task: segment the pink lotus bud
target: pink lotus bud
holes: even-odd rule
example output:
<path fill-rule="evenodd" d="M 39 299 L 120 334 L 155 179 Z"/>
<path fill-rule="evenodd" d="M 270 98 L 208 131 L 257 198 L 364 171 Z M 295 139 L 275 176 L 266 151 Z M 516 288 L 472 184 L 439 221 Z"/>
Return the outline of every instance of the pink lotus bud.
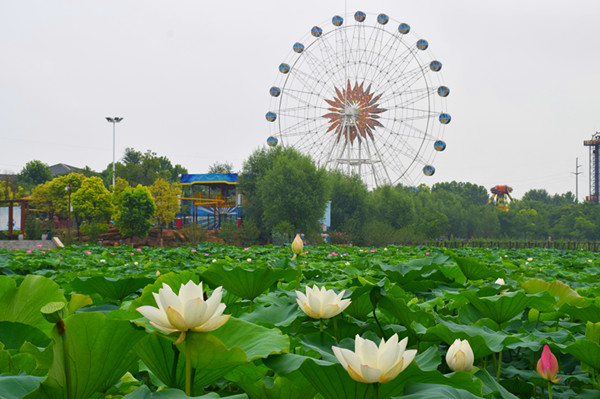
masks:
<path fill-rule="evenodd" d="M 541 357 L 537 364 L 537 371 L 540 375 L 543 378 L 554 383 L 559 382 L 560 378 L 556 379 L 558 371 L 558 364 L 557 359 L 552 353 L 547 344 L 543 349 Z"/>

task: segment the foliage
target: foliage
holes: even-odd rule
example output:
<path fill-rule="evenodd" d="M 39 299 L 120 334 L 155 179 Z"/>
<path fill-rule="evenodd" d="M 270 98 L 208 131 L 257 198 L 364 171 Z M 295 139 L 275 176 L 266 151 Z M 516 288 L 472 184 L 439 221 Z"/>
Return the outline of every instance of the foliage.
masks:
<path fill-rule="evenodd" d="M 207 173 L 212 174 L 233 173 L 233 164 L 229 162 L 216 162 L 211 165 L 210 166 Z"/>
<path fill-rule="evenodd" d="M 0 182 L 0 201 L 5 200 L 18 199 L 24 197 L 24 191 L 23 187 L 17 185 L 14 176 L 5 175 L 4 180 Z"/>
<path fill-rule="evenodd" d="M 154 215 L 156 207 L 148 189 L 139 184 L 135 189 L 127 188 L 118 196 L 118 212 L 115 219 L 115 223 L 123 237 L 134 237 L 132 236 L 144 237 L 147 235 L 152 225 L 151 219 Z"/>
<path fill-rule="evenodd" d="M 187 242 L 194 245 L 198 244 L 207 240 L 207 234 L 206 230 L 200 227 L 196 224 L 190 224 L 184 226 L 181 231 L 185 236 L 187 238 Z"/>
<path fill-rule="evenodd" d="M 79 221 L 85 221 L 89 224 L 109 220 L 113 212 L 112 195 L 104 186 L 101 178 L 93 176 L 83 180 L 79 189 L 74 192 L 71 196 L 71 201 L 75 218 Z"/>
<path fill-rule="evenodd" d="M 25 238 L 29 240 L 37 240 L 41 239 L 41 236 L 43 232 L 43 225 L 41 221 L 33 214 L 28 214 L 25 220 Z"/>
<path fill-rule="evenodd" d="M 19 182 L 24 185 L 31 188 L 40 184 L 42 184 L 52 179 L 52 173 L 48 165 L 38 160 L 33 160 L 28 162 L 23 169 L 19 172 L 18 177 Z"/>
<path fill-rule="evenodd" d="M 444 251 L 431 247 L 401 247 L 306 246 L 300 270 L 300 292 L 315 285 L 334 290 L 353 302 L 339 315 L 320 324 L 305 315 L 296 302 L 297 273 L 289 247 L 235 247 L 206 243 L 191 247 L 171 248 L 106 248 L 95 246 L 68 247 L 59 250 L 1 251 L 0 302 L 0 391 L 28 398 L 84 398 L 105 396 L 115 399 L 144 398 L 184 398 L 185 350 L 172 344 L 178 335 L 159 332 L 134 310 L 143 305 L 156 306 L 154 294 L 166 283 L 176 291 L 182 283 L 204 281 L 211 291 L 222 285 L 227 292 L 223 298 L 230 321 L 211 333 L 188 333 L 193 372 L 193 397 L 320 398 L 374 397 L 374 386 L 353 381 L 334 356 L 331 347 L 353 348 L 356 334 L 377 343 L 394 335 L 408 339 L 407 350 L 418 350 L 414 361 L 392 381 L 378 385 L 379 398 L 409 397 L 494 398 L 540 398 L 548 383 L 534 370 L 546 344 L 558 360 L 560 381 L 551 387 L 555 398 L 597 398 L 600 387 L 597 378 L 600 365 L 599 254 L 585 251 L 476 249 Z M 456 339 L 469 341 L 476 370 L 452 372 L 444 360 L 447 350 Z M 39 309 L 50 302 L 66 304 L 66 314 L 59 324 L 46 322 Z"/>
<path fill-rule="evenodd" d="M 176 184 L 168 182 L 161 178 L 159 178 L 148 188 L 153 198 L 156 208 L 154 216 L 156 224 L 160 227 L 166 227 L 174 220 L 176 215 L 180 208 L 179 201 L 179 197 L 182 193 L 181 189 Z"/>
<path fill-rule="evenodd" d="M 271 229 L 283 222 L 287 222 L 294 226 L 295 232 L 306 232 L 319 230 L 319 221 L 323 216 L 325 208 L 329 195 L 326 173 L 324 169 L 317 169 L 310 158 L 292 149 L 288 149 L 275 158 L 271 169 L 267 170 L 259 179 L 257 183 L 257 199 L 262 202 L 262 207 L 264 211 L 262 216 L 267 228 Z"/>
<path fill-rule="evenodd" d="M 173 166 L 170 160 L 164 156 L 159 156 L 150 150 L 143 153 L 132 148 L 126 148 L 122 161 L 115 164 L 115 174 L 129 182 L 132 186 L 136 186 L 140 184 L 146 186 L 150 186 L 156 179 L 161 178 L 169 182 L 174 183 L 178 182 L 179 175 L 187 173 L 187 169 L 180 165 Z M 103 174 L 105 177 L 105 185 L 109 186 L 112 181 L 112 163 L 107 166 Z"/>
<path fill-rule="evenodd" d="M 47 214 L 50 218 L 55 215 L 59 216 L 66 219 L 69 213 L 69 197 L 79 189 L 86 178 L 84 175 L 77 173 L 69 173 L 71 174 L 59 176 L 34 188 L 32 195 L 32 202 L 33 206 Z"/>
<path fill-rule="evenodd" d="M 88 241 L 92 243 L 98 240 L 99 236 L 107 231 L 109 227 L 108 224 L 96 221 L 91 221 L 89 222 L 85 222 L 78 227 L 79 231 L 78 232 L 83 235 L 88 237 Z"/>

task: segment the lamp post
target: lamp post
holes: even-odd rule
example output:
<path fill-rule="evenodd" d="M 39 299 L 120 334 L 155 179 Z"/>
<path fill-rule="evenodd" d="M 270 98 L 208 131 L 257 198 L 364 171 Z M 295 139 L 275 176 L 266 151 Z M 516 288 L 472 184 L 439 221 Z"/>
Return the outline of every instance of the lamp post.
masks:
<path fill-rule="evenodd" d="M 71 193 L 71 183 L 68 183 L 68 186 L 65 187 L 65 191 L 68 191 L 68 227 L 67 225 L 68 231 L 68 245 L 72 244 L 71 243 Z"/>
<path fill-rule="evenodd" d="M 112 183 L 113 191 L 114 193 L 115 185 L 115 127 L 116 123 L 118 123 L 123 120 L 123 117 L 105 117 L 108 122 L 113 124 L 113 149 L 112 178 Z"/>

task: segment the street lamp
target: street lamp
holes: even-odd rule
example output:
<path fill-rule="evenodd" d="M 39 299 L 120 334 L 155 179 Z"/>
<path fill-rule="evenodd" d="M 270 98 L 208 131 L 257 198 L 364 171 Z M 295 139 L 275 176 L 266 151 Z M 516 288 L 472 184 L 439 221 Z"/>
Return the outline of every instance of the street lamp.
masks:
<path fill-rule="evenodd" d="M 108 122 L 113 124 L 113 160 L 112 167 L 113 165 L 112 177 L 112 181 L 113 191 L 114 193 L 115 185 L 115 127 L 116 123 L 118 123 L 124 119 L 121 117 L 113 117 L 115 118 L 109 117 L 105 117 Z"/>

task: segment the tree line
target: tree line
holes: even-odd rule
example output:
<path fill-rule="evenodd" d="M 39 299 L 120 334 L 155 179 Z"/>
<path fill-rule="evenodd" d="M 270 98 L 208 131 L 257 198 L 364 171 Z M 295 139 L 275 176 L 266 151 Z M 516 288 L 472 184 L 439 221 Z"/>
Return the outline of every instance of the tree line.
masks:
<path fill-rule="evenodd" d="M 297 233 L 303 233 L 314 243 L 322 241 L 322 219 L 329 200 L 331 211 L 331 223 L 328 236 L 332 243 L 363 245 L 382 245 L 447 239 L 600 240 L 600 207 L 590 203 L 578 203 L 572 193 L 550 195 L 545 189 L 532 189 L 510 205 L 510 211 L 505 211 L 490 205 L 488 188 L 467 182 L 449 182 L 413 187 L 388 185 L 369 190 L 358 176 L 349 176 L 317 167 L 310 158 L 291 148 L 263 148 L 256 149 L 244 162 L 239 177 L 239 190 L 244 196 L 242 229 L 238 229 L 233 222 L 223 225 L 223 237 L 232 242 L 246 245 L 273 242 L 278 237 L 292 237 Z M 22 186 L 0 191 L 16 196 L 30 191 L 33 203 L 48 217 L 56 216 L 67 217 L 67 195 L 70 189 L 74 220 L 85 230 L 106 225 L 107 220 L 114 220 L 126 236 L 143 234 L 123 228 L 127 224 L 138 226 L 167 226 L 179 210 L 177 198 L 182 193 L 177 185 L 179 175 L 188 170 L 148 150 L 145 154 L 128 147 L 116 168 L 117 182 L 114 188 L 110 187 L 112 179 L 112 163 L 102 173 L 96 173 L 87 168 L 80 173 L 51 178 L 40 161 L 29 162 L 17 177 Z M 129 210 L 140 210 L 151 201 L 154 209 L 146 224 L 129 220 Z M 232 164 L 224 162 L 211 165 L 209 173 L 232 172 Z"/>

